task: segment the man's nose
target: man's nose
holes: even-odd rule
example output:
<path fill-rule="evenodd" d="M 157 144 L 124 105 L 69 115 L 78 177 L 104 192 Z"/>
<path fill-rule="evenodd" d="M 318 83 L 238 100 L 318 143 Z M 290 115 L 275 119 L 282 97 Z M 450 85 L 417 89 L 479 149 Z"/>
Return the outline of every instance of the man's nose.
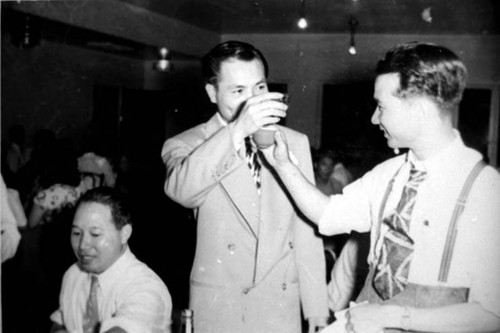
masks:
<path fill-rule="evenodd" d="M 379 120 L 380 112 L 378 110 L 378 108 L 376 108 L 371 118 L 371 121 L 373 125 L 377 125 L 381 122 Z"/>
<path fill-rule="evenodd" d="M 79 249 L 82 250 L 88 249 L 90 245 L 90 240 L 88 236 L 84 235 L 81 236 L 79 243 Z"/>

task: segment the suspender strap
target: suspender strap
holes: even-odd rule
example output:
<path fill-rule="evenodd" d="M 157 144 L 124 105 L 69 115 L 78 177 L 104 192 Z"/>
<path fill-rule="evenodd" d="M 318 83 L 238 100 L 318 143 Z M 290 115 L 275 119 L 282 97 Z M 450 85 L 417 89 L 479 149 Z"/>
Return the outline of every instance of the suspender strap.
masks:
<path fill-rule="evenodd" d="M 470 191 L 475 180 L 481 171 L 486 165 L 484 161 L 480 159 L 470 173 L 465 182 L 454 209 L 448 231 L 447 237 L 443 254 L 438 279 L 439 282 L 446 282 L 447 280 L 452 257 L 457 234 L 457 223 L 464 209 Z"/>

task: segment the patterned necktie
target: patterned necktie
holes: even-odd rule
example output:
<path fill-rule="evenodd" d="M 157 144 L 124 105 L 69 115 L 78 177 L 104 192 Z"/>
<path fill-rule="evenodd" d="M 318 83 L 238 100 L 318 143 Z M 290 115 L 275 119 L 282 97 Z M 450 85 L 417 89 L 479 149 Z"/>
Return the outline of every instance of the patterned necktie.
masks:
<path fill-rule="evenodd" d="M 256 149 L 257 148 L 253 146 L 249 137 L 247 137 L 246 139 L 245 137 L 246 157 L 247 163 L 248 165 L 253 178 L 256 185 L 258 194 L 260 195 L 261 182 L 260 177 L 260 173 L 261 167 L 260 163 L 258 160 L 258 158 Z"/>
<path fill-rule="evenodd" d="M 384 237 L 378 263 L 375 269 L 375 274 L 373 280 L 373 286 L 381 298 L 385 300 L 390 298 L 402 291 L 407 285 L 408 274 L 414 248 L 414 244 L 409 234 L 411 214 L 416 200 L 417 189 L 420 183 L 425 179 L 426 173 L 415 169 L 412 164 L 409 180 L 405 186 L 402 195 L 395 212 L 382 222 L 389 228 Z"/>
<path fill-rule="evenodd" d="M 99 284 L 97 276 L 91 274 L 91 284 L 89 296 L 86 305 L 86 310 L 83 319 L 83 327 L 84 333 L 96 333 L 99 329 L 98 303 L 98 294 Z"/>

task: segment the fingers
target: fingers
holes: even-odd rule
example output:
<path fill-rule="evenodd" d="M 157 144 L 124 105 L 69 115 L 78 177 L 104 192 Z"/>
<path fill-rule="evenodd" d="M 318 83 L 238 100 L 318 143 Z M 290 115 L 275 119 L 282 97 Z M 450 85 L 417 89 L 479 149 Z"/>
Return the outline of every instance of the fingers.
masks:
<path fill-rule="evenodd" d="M 274 100 L 280 103 L 287 102 L 285 101 L 289 98 L 287 97 L 285 98 L 286 95 L 279 92 L 269 92 L 257 95 L 256 95 L 248 99 L 248 101 L 254 101 L 255 103 L 259 103 L 268 100 Z"/>
<path fill-rule="evenodd" d="M 239 142 L 244 138 L 251 135 L 264 126 L 278 123 L 280 119 L 286 116 L 286 111 L 288 107 L 285 103 L 278 101 L 285 96 L 281 93 L 273 92 L 253 96 L 249 98 L 242 104 L 241 109 L 237 114 L 233 122 L 234 136 L 235 142 Z"/>
<path fill-rule="evenodd" d="M 353 325 L 351 321 L 351 316 L 350 311 L 348 311 L 345 313 L 345 317 L 347 321 L 345 327 L 347 333 L 356 333 L 356 332 Z"/>
<path fill-rule="evenodd" d="M 247 100 L 241 115 L 243 117 L 250 117 L 253 121 L 253 122 L 257 127 L 261 127 L 270 124 L 278 123 L 280 119 L 286 116 L 286 112 L 289 106 L 279 100 L 284 96 L 280 93 L 267 93 L 265 94 L 257 95 L 252 97 Z"/>

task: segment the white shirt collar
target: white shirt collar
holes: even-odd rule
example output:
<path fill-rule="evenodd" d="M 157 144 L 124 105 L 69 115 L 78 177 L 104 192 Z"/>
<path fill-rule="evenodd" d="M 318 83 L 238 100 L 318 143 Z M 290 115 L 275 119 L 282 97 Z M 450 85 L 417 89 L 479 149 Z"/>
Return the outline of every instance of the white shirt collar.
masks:
<path fill-rule="evenodd" d="M 406 160 L 414 164 L 416 169 L 431 172 L 443 169 L 444 163 L 455 163 L 460 152 L 464 148 L 464 144 L 460 134 L 455 128 L 454 131 L 455 137 L 452 142 L 445 147 L 440 151 L 431 157 L 425 160 L 418 160 L 413 152 L 410 149 Z"/>
<path fill-rule="evenodd" d="M 127 247 L 123 254 L 107 269 L 103 272 L 98 275 L 99 284 L 101 289 L 104 293 L 112 287 L 112 285 L 116 283 L 116 279 L 120 277 L 121 274 L 125 274 L 124 270 L 126 269 L 128 261 L 129 262 L 133 256 L 127 244 Z M 89 275 L 89 281 L 90 279 L 90 274 Z"/>

